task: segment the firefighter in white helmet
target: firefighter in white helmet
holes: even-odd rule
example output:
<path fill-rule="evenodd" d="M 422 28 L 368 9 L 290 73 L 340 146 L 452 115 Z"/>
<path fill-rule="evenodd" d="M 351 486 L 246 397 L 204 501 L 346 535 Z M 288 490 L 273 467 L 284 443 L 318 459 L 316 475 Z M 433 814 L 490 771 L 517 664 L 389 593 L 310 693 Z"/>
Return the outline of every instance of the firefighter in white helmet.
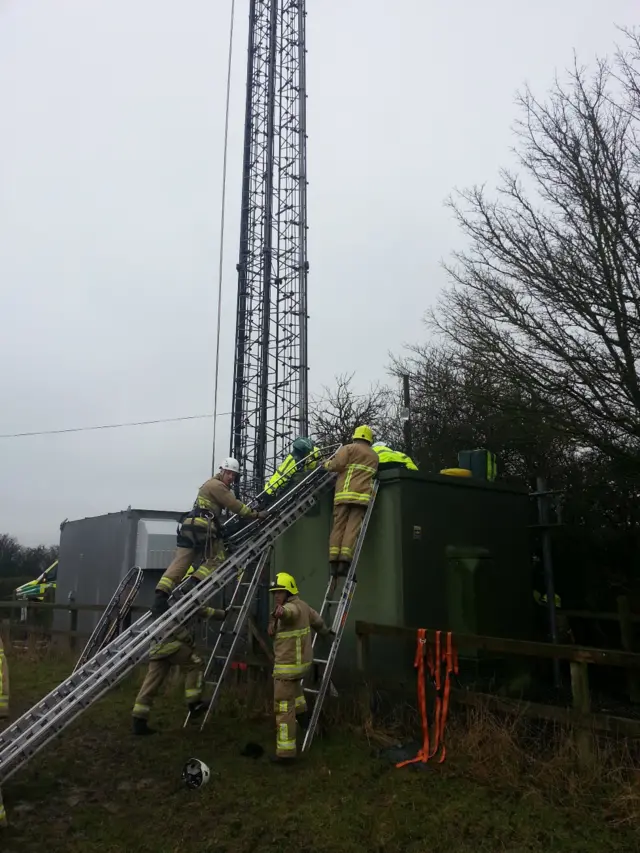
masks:
<path fill-rule="evenodd" d="M 269 589 L 275 596 L 275 604 L 267 632 L 273 637 L 274 653 L 274 707 L 277 733 L 276 752 L 271 761 L 286 763 L 295 759 L 297 750 L 296 737 L 296 722 L 306 729 L 308 722 L 307 706 L 302 687 L 302 679 L 311 667 L 313 658 L 311 629 L 323 636 L 331 633 L 318 613 L 299 597 L 295 579 L 289 573 L 280 572 Z"/>
<path fill-rule="evenodd" d="M 167 611 L 168 599 L 174 588 L 183 580 L 195 558 L 202 558 L 201 564 L 190 577 L 196 583 L 208 576 L 223 562 L 225 556 L 220 529 L 220 515 L 223 507 L 244 518 L 265 518 L 267 513 L 254 511 L 237 499 L 230 488 L 241 468 L 236 459 L 230 457 L 223 460 L 218 474 L 206 481 L 200 488 L 192 509 L 182 517 L 177 533 L 177 547 L 174 559 L 157 584 L 153 611 L 157 615 Z"/>

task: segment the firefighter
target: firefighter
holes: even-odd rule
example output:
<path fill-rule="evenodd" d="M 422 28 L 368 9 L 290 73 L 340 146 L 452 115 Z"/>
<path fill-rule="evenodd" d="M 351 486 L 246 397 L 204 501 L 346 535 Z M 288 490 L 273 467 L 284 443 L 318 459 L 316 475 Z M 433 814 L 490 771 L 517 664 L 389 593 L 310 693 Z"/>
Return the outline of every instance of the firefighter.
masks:
<path fill-rule="evenodd" d="M 0 720 L 8 718 L 9 714 L 9 679 L 8 666 L 1 638 L 0 639 Z M 7 825 L 6 811 L 3 804 L 2 793 L 0 788 L 0 828 Z"/>
<path fill-rule="evenodd" d="M 185 673 L 185 700 L 191 715 L 196 718 L 206 709 L 207 703 L 202 701 L 202 695 L 204 671 L 203 660 L 194 652 L 195 638 L 195 631 L 193 626 L 182 625 L 176 632 L 163 642 L 154 644 L 151 648 L 147 673 L 135 701 L 132 712 L 134 735 L 151 735 L 156 731 L 148 726 L 148 719 L 152 705 L 172 667 L 179 666 Z M 201 618 L 211 618 L 223 621 L 226 617 L 227 611 L 203 606 L 198 613 Z"/>
<path fill-rule="evenodd" d="M 418 468 L 409 456 L 399 451 L 394 451 L 383 442 L 376 442 L 371 446 L 378 456 L 379 460 L 379 470 L 384 470 L 392 468 L 403 467 L 409 470 L 417 471 Z"/>
<path fill-rule="evenodd" d="M 269 635 L 273 637 L 274 651 L 274 706 L 276 725 L 276 753 L 270 760 L 280 763 L 290 762 L 296 758 L 296 722 L 305 730 L 308 726 L 309 718 L 301 680 L 311 668 L 313 657 L 311 629 L 325 637 L 332 633 L 317 612 L 298 597 L 298 590 L 294 577 L 281 571 L 271 585 L 270 592 L 274 593 L 275 603 L 268 629 Z"/>
<path fill-rule="evenodd" d="M 342 446 L 333 457 L 324 464 L 327 469 L 338 473 L 335 489 L 334 502 L 333 523 L 329 546 L 329 557 L 331 576 L 335 579 L 346 574 L 353 555 L 353 551 L 372 491 L 373 483 L 379 464 L 378 456 L 371 446 L 373 438 L 371 427 L 362 424 L 354 430 L 352 443 Z"/>
<path fill-rule="evenodd" d="M 294 440 L 291 448 L 291 452 L 280 465 L 268 481 L 265 487 L 266 495 L 273 496 L 277 490 L 286 485 L 299 470 L 306 472 L 313 470 L 317 467 L 320 456 L 320 451 L 308 437 L 299 437 Z M 300 464 L 304 460 L 304 464 L 300 470 Z"/>
<path fill-rule="evenodd" d="M 220 514 L 223 507 L 243 518 L 265 518 L 267 513 L 253 510 L 238 500 L 231 491 L 230 487 L 239 471 L 239 463 L 234 458 L 226 458 L 221 464 L 219 473 L 205 482 L 200 488 L 192 510 L 183 517 L 177 531 L 177 545 L 175 557 L 157 584 L 153 611 L 156 616 L 168 610 L 168 599 L 177 584 L 183 580 L 188 569 L 196 557 L 205 557 L 191 576 L 191 582 L 195 584 L 211 574 L 226 559 L 220 532 Z"/>

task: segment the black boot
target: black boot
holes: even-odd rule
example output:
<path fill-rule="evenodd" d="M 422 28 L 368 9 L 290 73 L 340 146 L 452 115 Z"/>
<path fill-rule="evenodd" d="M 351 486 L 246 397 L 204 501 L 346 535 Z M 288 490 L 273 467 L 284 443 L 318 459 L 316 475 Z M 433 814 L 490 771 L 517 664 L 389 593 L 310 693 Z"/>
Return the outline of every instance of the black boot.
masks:
<path fill-rule="evenodd" d="M 168 596 L 165 592 L 156 591 L 152 609 L 153 616 L 157 618 L 167 612 L 169 608 L 168 600 Z"/>
<path fill-rule="evenodd" d="M 271 754 L 267 757 L 270 763 L 277 764 L 283 766 L 290 766 L 296 764 L 296 757 L 294 756 L 287 758 L 280 756 L 276 754 Z"/>
<path fill-rule="evenodd" d="M 202 701 L 199 701 L 188 704 L 188 708 L 189 712 L 192 718 L 200 717 L 204 713 L 205 713 L 208 707 L 208 703 Z"/>
<path fill-rule="evenodd" d="M 310 714 L 308 710 L 305 711 L 297 715 L 296 719 L 301 729 L 306 732 L 309 726 L 310 722 Z"/>
<path fill-rule="evenodd" d="M 155 734 L 156 730 L 149 727 L 146 718 L 134 717 L 132 718 L 133 726 L 132 730 L 134 735 L 143 736 Z"/>
<path fill-rule="evenodd" d="M 344 561 L 340 561 L 337 565 L 337 577 L 346 577 L 349 571 L 350 563 Z"/>

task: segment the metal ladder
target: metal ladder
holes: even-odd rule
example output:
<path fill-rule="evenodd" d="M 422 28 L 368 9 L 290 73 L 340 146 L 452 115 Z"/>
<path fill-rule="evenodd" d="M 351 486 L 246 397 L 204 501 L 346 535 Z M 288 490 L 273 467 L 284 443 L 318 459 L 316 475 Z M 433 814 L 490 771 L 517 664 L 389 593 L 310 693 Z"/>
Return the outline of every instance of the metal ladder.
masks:
<path fill-rule="evenodd" d="M 338 604 L 331 628 L 334 634 L 327 658 L 313 658 L 313 663 L 325 667 L 318 689 L 303 686 L 304 692 L 315 695 L 315 702 L 308 727 L 303 739 L 302 753 L 309 749 L 315 733 L 326 694 L 331 685 L 331 676 L 357 585 L 356 570 L 362 547 L 374 506 L 380 483 L 376 480 L 373 485 L 372 494 L 357 539 L 352 560 L 339 599 L 332 599 L 332 579 L 329 580 L 320 612 L 320 616 L 324 619 L 331 605 Z M 314 649 L 319 635 L 315 633 L 311 644 Z"/>
<path fill-rule="evenodd" d="M 222 624 L 204 672 L 204 680 L 206 684 L 213 684 L 213 692 L 201 725 L 202 730 L 219 696 L 222 684 L 233 659 L 245 623 L 260 580 L 271 553 L 271 547 L 267 546 L 258 560 L 238 577 L 235 588 L 230 601 L 227 617 Z M 207 682 L 207 678 L 218 664 L 219 670 L 216 680 Z M 223 649 L 224 641 L 231 638 L 230 646 L 225 650 Z M 191 715 L 189 711 L 185 720 L 184 727 L 188 725 Z M 229 622 L 234 622 L 229 630 L 225 630 Z M 249 574 L 249 580 L 243 580 Z"/>
<path fill-rule="evenodd" d="M 124 623 L 130 612 L 143 579 L 143 573 L 140 567 L 134 565 L 120 583 L 100 618 L 86 645 L 80 655 L 72 672 L 74 673 L 114 639 L 115 635 L 122 631 Z"/>
<path fill-rule="evenodd" d="M 183 582 L 172 592 L 170 609 L 155 620 L 150 612 L 143 615 L 137 621 L 0 734 L 0 783 L 4 782 L 33 756 L 48 744 L 85 710 L 123 679 L 125 675 L 146 658 L 150 645 L 164 640 L 192 618 L 218 592 L 237 577 L 239 568 L 259 559 L 264 551 L 281 535 L 313 506 L 320 495 L 331 487 L 335 476 L 324 469 L 317 469 L 311 473 L 278 502 L 269 518 L 254 521 L 252 537 L 240 547 L 215 571 L 185 594 Z"/>

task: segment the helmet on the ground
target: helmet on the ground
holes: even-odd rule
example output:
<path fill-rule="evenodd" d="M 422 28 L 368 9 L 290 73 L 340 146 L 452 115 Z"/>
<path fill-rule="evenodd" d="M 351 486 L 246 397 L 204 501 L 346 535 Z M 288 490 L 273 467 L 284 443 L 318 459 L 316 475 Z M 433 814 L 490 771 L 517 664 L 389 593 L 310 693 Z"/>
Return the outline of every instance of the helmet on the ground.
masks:
<path fill-rule="evenodd" d="M 281 572 L 276 575 L 276 580 L 270 585 L 270 592 L 282 591 L 286 591 L 293 595 L 298 595 L 298 589 L 294 577 L 287 573 Z"/>
<path fill-rule="evenodd" d="M 372 431 L 370 427 L 366 425 L 362 425 L 357 427 L 354 431 L 352 438 L 367 441 L 370 445 L 373 440 L 373 435 Z"/>
<path fill-rule="evenodd" d="M 300 436 L 295 439 L 292 445 L 292 455 L 293 455 L 299 458 L 303 458 L 313 452 L 314 446 L 313 442 L 307 437 Z"/>
<path fill-rule="evenodd" d="M 188 788 L 195 789 L 204 785 L 210 780 L 210 769 L 204 762 L 196 758 L 190 758 L 184 766 L 182 773 L 182 779 Z"/>
<path fill-rule="evenodd" d="M 226 457 L 222 462 L 220 466 L 221 470 L 231 471 L 236 474 L 238 474 L 240 470 L 240 466 L 238 461 L 232 457 Z"/>

